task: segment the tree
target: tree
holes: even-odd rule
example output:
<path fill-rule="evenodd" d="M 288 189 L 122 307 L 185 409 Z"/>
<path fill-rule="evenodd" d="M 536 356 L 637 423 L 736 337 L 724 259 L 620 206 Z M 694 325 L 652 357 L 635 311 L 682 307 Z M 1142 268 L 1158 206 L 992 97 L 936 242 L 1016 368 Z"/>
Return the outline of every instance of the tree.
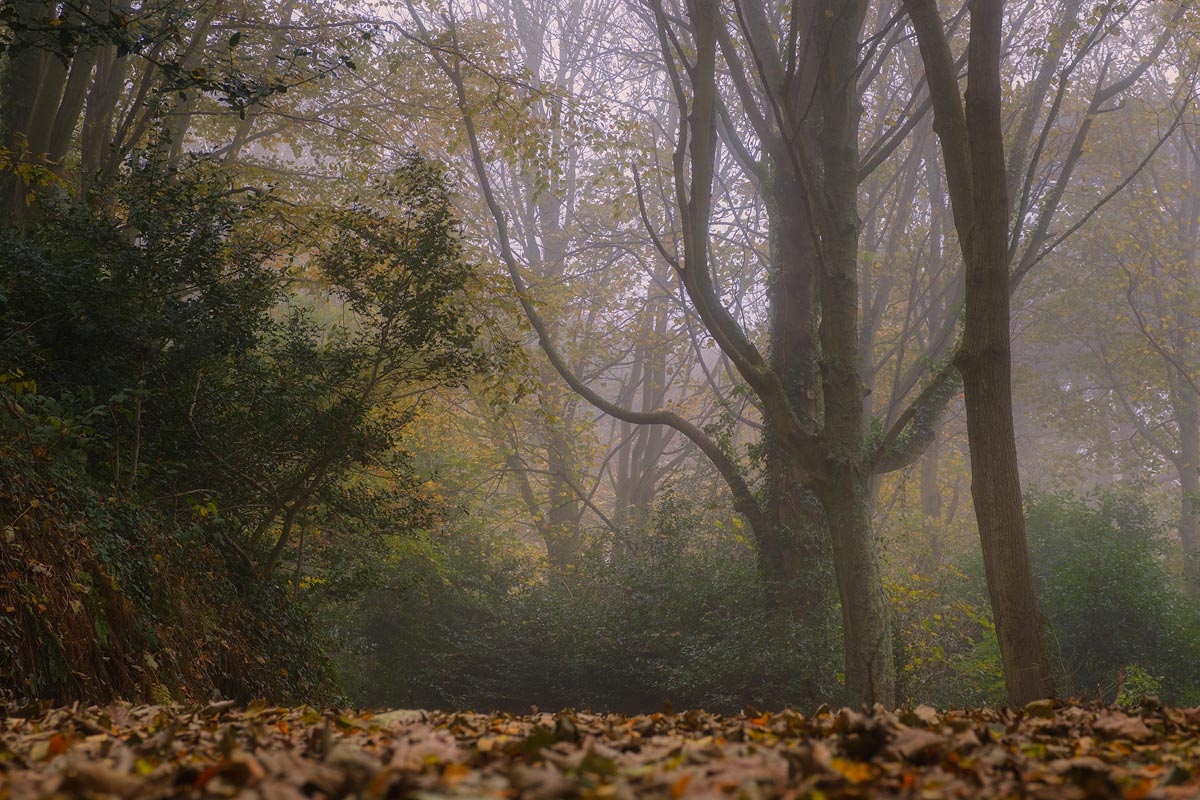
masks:
<path fill-rule="evenodd" d="M 966 270 L 966 301 L 963 334 L 954 362 L 963 379 L 971 453 L 972 486 L 993 614 L 997 628 L 1010 702 L 1017 706 L 1051 694 L 1051 676 L 1041 626 L 1025 531 L 1012 412 L 1008 253 L 1008 190 L 1004 156 L 1000 73 L 1003 0 L 977 1 L 970 6 L 971 33 L 968 62 L 968 83 L 964 99 L 958 94 L 957 72 L 935 3 L 906 0 L 906 6 L 919 38 L 934 103 L 935 123 L 944 153 L 950 194 Z"/>
<path fill-rule="evenodd" d="M 274 198 L 230 187 L 219 173 L 199 164 L 183 174 L 166 169 L 148 156 L 114 191 L 128 214 L 118 222 L 90 219 L 87 211 L 66 203 L 26 240 L 18 240 L 4 270 L 10 329 L 16 333 L 6 366 L 32 371 L 46 392 L 76 406 L 94 397 L 100 409 L 78 408 L 77 413 L 100 417 L 93 424 L 110 454 L 92 465 L 123 496 L 199 504 L 213 520 L 207 531 L 220 539 L 248 577 L 269 582 L 296 539 L 297 523 L 318 501 L 329 507 L 356 473 L 395 468 L 395 489 L 411 490 L 395 437 L 418 413 L 422 392 L 462 384 L 504 358 L 505 340 L 482 341 L 480 325 L 469 316 L 461 295 L 475 268 L 460 252 L 447 190 L 438 166 L 413 155 L 394 180 L 387 212 L 361 205 L 317 213 L 313 225 L 287 230 Z M 302 254 L 317 269 L 330 297 L 345 304 L 341 323 L 318 326 L 299 298 L 287 295 L 291 278 L 278 262 Z M 420 516 L 419 510 L 384 492 L 399 518 Z"/>
<path fill-rule="evenodd" d="M 418 417 L 422 396 L 433 389 L 462 385 L 504 358 L 507 341 L 483 342 L 480 325 L 470 317 L 461 297 L 476 269 L 461 253 L 448 190 L 439 165 L 412 153 L 382 195 L 389 206 L 382 210 L 359 204 L 329 212 L 327 237 L 311 255 L 327 293 L 350 313 L 346 322 L 326 325 L 320 334 L 304 310 L 295 308 L 286 323 L 272 329 L 265 352 L 252 352 L 222 381 L 222 370 L 196 374 L 188 410 L 188 427 L 225 485 L 243 486 L 251 495 L 241 502 L 254 523 L 241 533 L 247 566 L 265 576 L 274 571 L 296 534 L 295 523 L 312 504 L 328 500 L 353 472 L 398 466 L 397 487 L 407 489 L 402 462 L 393 459 L 398 434 Z M 422 519 L 416 501 L 393 506 L 397 525 L 408 517 Z M 236 432 L 247 448 L 223 453 L 218 443 Z"/>
<path fill-rule="evenodd" d="M 1010 274 L 1010 263 L 1025 220 L 1012 221 L 1009 199 L 1015 171 L 1006 169 L 1001 77 L 1004 7 L 1002 0 L 971 4 L 966 94 L 959 97 L 957 68 L 935 3 L 922 0 L 906 0 L 905 5 L 920 42 L 966 271 L 966 301 L 963 334 L 954 362 L 963 378 L 971 452 L 972 487 L 993 613 L 995 618 L 1010 702 L 1017 705 L 1051 694 L 1051 673 L 1038 610 L 1026 539 L 1012 415 L 1012 360 L 1010 344 L 1010 297 L 1012 289 L 1044 255 L 1043 246 L 1051 220 L 1088 137 L 1090 119 L 1079 126 L 1054 188 L 1047 193 L 1028 247 Z M 1119 79 L 1107 84 L 1103 68 L 1088 106 L 1093 114 L 1143 76 L 1153 58 L 1148 58 Z M 1048 90 L 1050 69 L 1061 59 L 1063 45 L 1051 43 L 1053 56 L 1044 60 L 1039 74 L 1040 94 Z M 1169 38 L 1165 33 L 1154 42 L 1153 57 L 1162 52 Z M 1022 133 L 1032 129 L 1036 108 L 1029 106 Z M 1025 190 L 1019 212 L 1023 215 L 1029 195 Z M 1017 148 L 1024 148 L 1028 141 L 1018 138 Z"/>
<path fill-rule="evenodd" d="M 870 528 L 870 477 L 876 469 L 893 469 L 914 458 L 937 413 L 902 413 L 891 431 L 868 444 L 859 356 L 857 265 L 858 103 L 844 99 L 856 67 L 857 39 L 865 6 L 844 20 L 813 6 L 796 25 L 814 24 L 833 46 L 810 49 L 811 62 L 782 88 L 768 75 L 745 76 L 741 99 L 746 115 L 761 124 L 762 163 L 747 151 L 738 155 L 753 182 L 772 187 L 772 231 L 789 241 L 772 240 L 775 343 L 768 359 L 724 306 L 712 279 L 708 237 L 720 119 L 716 94 L 718 40 L 734 76 L 742 67 L 714 6 L 702 5 L 687 8 L 695 27 L 697 62 L 669 44 L 676 33 L 661 6 L 654 12 L 682 123 L 675 154 L 675 191 L 683 224 L 681 253 L 666 246 L 659 233 L 657 245 L 680 279 L 693 311 L 755 396 L 776 452 L 768 461 L 779 480 L 773 502 L 812 514 L 793 497 L 802 484 L 817 498 L 830 531 L 846 639 L 847 686 L 854 702 L 894 702 L 890 636 L 875 539 Z M 809 519 L 781 519 L 758 501 L 733 457 L 695 425 L 671 411 L 633 412 L 603 398 L 573 374 L 556 350 L 553 334 L 531 302 L 507 234 L 508 222 L 494 191 L 463 78 L 464 62 L 456 57 L 455 19 L 442 19 L 450 43 L 434 52 L 457 88 L 477 173 L 500 235 L 500 248 L 523 304 L 552 362 L 570 385 L 605 412 L 634 424 L 667 424 L 686 434 L 715 463 L 733 491 L 735 508 L 749 520 L 765 562 L 776 562 L 783 547 L 799 554 L 793 561 L 807 569 L 825 547 Z M 916 405 L 933 412 L 953 384 L 946 369 L 920 393 Z M 806 117 L 805 85 L 818 93 L 823 127 L 815 129 Z M 787 37 L 792 55 L 775 54 L 771 62 L 782 76 L 805 44 Z M 752 47 L 774 47 L 749 22 L 743 31 Z M 813 183 L 812 156 L 822 160 L 820 188 Z M 806 597 L 800 600 L 815 616 L 824 604 Z M 832 77 L 829 83 L 814 83 L 817 68 Z M 751 16 L 762 9 L 738 7 Z"/>
<path fill-rule="evenodd" d="M 1124 194 L 1098 215 L 1085 240 L 1064 251 L 1062 263 L 1051 264 L 1036 288 L 1050 298 L 1033 314 L 1033 348 L 1045 369 L 1030 366 L 1054 428 L 1061 428 L 1060 420 L 1071 419 L 1075 451 L 1087 451 L 1078 481 L 1107 484 L 1113 471 L 1126 480 L 1156 480 L 1175 495 L 1179 538 L 1189 593 L 1197 591 L 1198 517 L 1194 501 L 1200 484 L 1196 467 L 1200 437 L 1197 425 L 1194 345 L 1196 308 L 1193 286 L 1196 277 L 1197 165 L 1191 124 L 1196 112 L 1188 107 L 1182 118 L 1175 116 L 1166 130 L 1173 134 L 1135 176 Z M 1120 170 L 1133 171 L 1139 131 L 1159 121 L 1145 117 L 1146 108 L 1132 104 L 1107 120 L 1105 151 Z M 1142 98 L 1152 106 L 1180 103 L 1179 88 L 1191 81 L 1190 76 L 1169 76 L 1158 69 Z M 1087 315 L 1080 312 L 1080 291 L 1085 285 L 1089 294 Z M 1053 335 L 1065 327 L 1077 332 L 1070 342 Z"/>
<path fill-rule="evenodd" d="M 20 491 L 5 495 L 5 509 L 47 490 L 68 500 L 23 533 L 37 534 L 38 555 L 79 581 L 56 595 L 52 607 L 70 609 L 72 632 L 96 639 L 56 669 L 88 682 L 141 672 L 141 692 L 176 689 L 173 677 L 187 675 L 182 697 L 206 696 L 213 682 L 237 696 L 269 696 L 254 687 L 326 690 L 331 680 L 306 601 L 329 600 L 386 563 L 380 543 L 434 524 L 440 502 L 396 440 L 418 417 L 427 393 L 454 389 L 486 372 L 509 352 L 509 341 L 480 313 L 474 263 L 465 257 L 441 167 L 412 155 L 370 151 L 364 165 L 400 164 L 393 181 L 358 181 L 353 202 L 333 203 L 345 184 L 306 193 L 297 184 L 333 170 L 331 120 L 351 131 L 345 92 L 324 92 L 318 82 L 335 71 L 350 73 L 376 30 L 336 4 L 6 3 L 1 8 L 0 382 L 18 381 L 22 397 L 4 397 L 5 426 L 38 467 Z M 56 652 L 66 643 L 17 633 L 35 652 L 43 645 Z M 93 602 L 73 601 L 90 586 L 104 586 Z M 323 139 L 303 114 L 342 118 L 321 120 Z M 51 611 L 43 627 L 52 630 L 68 616 Z M 169 672 L 158 647 L 175 662 L 197 662 Z"/>
<path fill-rule="evenodd" d="M 3 50 L 6 66 L 0 105 L 0 126 L 4 130 L 5 212 L 12 219 L 23 219 L 33 197 L 48 183 L 74 186 L 99 205 L 128 156 L 153 140 L 174 168 L 188 150 L 212 149 L 228 164 L 256 140 L 269 151 L 295 141 L 291 132 L 304 128 L 305 114 L 327 94 L 314 91 L 324 76 L 354 69 L 354 57 L 368 47 L 375 26 L 329 4 L 308 3 L 304 21 L 295 19 L 295 3 L 289 0 L 207 5 L 181 0 L 162 0 L 136 7 L 122 0 L 73 0 L 64 4 L 22 0 L 4 4 Z M 326 119 L 335 115 L 325 106 Z"/>
<path fill-rule="evenodd" d="M 702 336 L 674 301 L 669 265 L 654 249 L 637 220 L 637 205 L 611 164 L 627 160 L 630 145 L 619 140 L 630 124 L 601 116 L 597 107 L 622 65 L 613 63 L 611 44 L 624 40 L 620 32 L 598 22 L 610 18 L 611 1 L 588 3 L 539 3 L 489 8 L 486 22 L 459 26 L 454 8 L 454 48 L 467 66 L 446 88 L 471 100 L 472 121 L 487 158 L 496 206 L 507 219 L 508 250 L 535 298 L 543 321 L 564 362 L 606 399 L 652 410 L 666 404 L 696 408 L 699 426 L 713 419 L 715 403 L 697 397 L 696 387 L 709 381 Z M 483 426 L 505 452 L 511 478 L 553 563 L 570 567 L 585 545 L 610 547 L 614 558 L 621 557 L 627 535 L 647 523 L 659 483 L 691 455 L 669 427 L 598 421 L 596 411 L 555 377 L 555 369 L 534 351 L 529 378 L 538 391 Z M 406 36 L 432 53 L 447 46 L 438 18 L 413 4 L 409 14 L 423 27 Z M 485 208 L 473 231 L 490 247 L 500 249 L 490 211 Z M 496 52 L 497 27 L 512 39 L 508 51 Z M 643 83 L 630 84 L 632 96 L 650 96 Z M 604 334 L 623 323 L 627 329 L 620 338 Z"/>
<path fill-rule="evenodd" d="M 877 546 L 868 517 L 876 475 L 911 463 L 933 437 L 939 412 L 956 387 L 950 354 L 962 281 L 944 277 L 927 305 L 938 322 L 917 338 L 915 322 L 902 330 L 892 363 L 882 371 L 867 356 L 885 326 L 880 315 L 891 294 L 886 280 L 870 285 L 870 305 L 863 298 L 860 207 L 863 181 L 898 152 L 911 159 L 908 176 L 936 170 L 927 144 L 909 144 L 938 99 L 920 100 L 931 71 L 890 66 L 906 53 L 903 25 L 868 6 L 804 7 L 785 13 L 767 3 L 637 5 L 656 39 L 678 126 L 671 163 L 675 205 L 657 221 L 642 171 L 633 176 L 649 233 L 683 289 L 687 318 L 697 320 L 740 380 L 763 429 L 764 479 L 759 487 L 739 455 L 674 410 L 634 411 L 595 391 L 556 349 L 555 333 L 540 315 L 508 229 L 510 217 L 496 188 L 494 151 L 475 125 L 484 107 L 468 87 L 479 76 L 471 68 L 453 11 L 421 33 L 457 92 L 477 177 L 498 233 L 498 249 L 549 359 L 570 386 L 603 411 L 631 424 L 668 424 L 686 435 L 718 468 L 756 537 L 766 573 L 794 577 L 830 553 L 840 593 L 851 696 L 868 700 L 889 694 L 883 673 L 886 612 L 872 558 Z M 988 228 L 985 246 L 959 240 L 974 268 L 995 282 L 995 259 L 1004 255 L 1010 291 L 1056 246 L 1080 228 L 1076 217 L 1055 231 L 1067 186 L 1087 149 L 1094 113 L 1130 89 L 1170 39 L 1170 30 L 1147 38 L 1149 59 L 1130 62 L 1112 32 L 1130 18 L 1130 8 L 1088 8 L 1067 2 L 1064 23 L 1018 67 L 1034 79 L 1021 83 L 1013 118 L 1013 159 L 976 156 L 987 182 L 1017 198 L 1001 229 Z M 767 303 L 746 314 L 725 260 L 732 235 L 744 236 L 745 252 L 765 251 L 760 279 Z M 927 178 L 927 203 L 948 191 L 958 224 L 976 213 L 961 162 L 948 169 L 945 190 L 936 177 Z M 995 348 L 1006 325 L 979 312 L 1005 309 L 974 303 L 967 361 L 969 349 Z M 1046 39 L 1039 25 L 1051 17 L 1025 8 L 1009 29 L 1009 43 Z M 878 137 L 859 156 L 862 104 L 869 97 L 873 109 L 890 109 Z M 955 57 L 935 9 L 923 38 L 945 41 L 942 86 L 968 56 Z M 809 625 L 819 620 L 824 601 L 801 580 L 809 591 L 789 592 Z M 746 197 L 762 196 L 763 226 L 754 230 L 738 220 Z M 893 393 L 886 401 L 863 398 L 882 373 L 892 376 Z M 1004 514 L 1012 516 L 1020 489 L 1010 473 Z M 1002 118 L 998 99 L 986 112 L 989 126 Z M 877 97 L 908 96 L 896 109 Z M 868 17 L 879 32 L 863 38 Z M 964 139 L 965 152 L 987 145 Z M 1028 591 L 1021 614 L 1032 613 Z M 1081 104 L 1093 113 L 1070 115 Z"/>

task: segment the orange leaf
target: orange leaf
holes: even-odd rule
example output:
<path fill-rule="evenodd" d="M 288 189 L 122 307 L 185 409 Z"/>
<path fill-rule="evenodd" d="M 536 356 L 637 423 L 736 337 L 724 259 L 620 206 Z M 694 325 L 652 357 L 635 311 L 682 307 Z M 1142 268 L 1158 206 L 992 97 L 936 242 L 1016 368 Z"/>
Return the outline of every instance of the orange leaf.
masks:
<path fill-rule="evenodd" d="M 54 734 L 49 741 L 48 746 L 48 755 L 51 756 L 59 755 L 67 750 L 70 744 L 69 739 L 61 734 Z"/>
<path fill-rule="evenodd" d="M 199 773 L 194 780 L 193 787 L 201 790 L 215 777 L 219 774 L 224 766 L 227 762 L 224 760 L 209 766 Z"/>
<path fill-rule="evenodd" d="M 461 782 L 472 773 L 472 769 L 468 765 L 460 763 L 453 762 L 445 765 L 442 771 L 441 780 L 442 784 L 447 788 L 453 790 L 455 786 Z"/>

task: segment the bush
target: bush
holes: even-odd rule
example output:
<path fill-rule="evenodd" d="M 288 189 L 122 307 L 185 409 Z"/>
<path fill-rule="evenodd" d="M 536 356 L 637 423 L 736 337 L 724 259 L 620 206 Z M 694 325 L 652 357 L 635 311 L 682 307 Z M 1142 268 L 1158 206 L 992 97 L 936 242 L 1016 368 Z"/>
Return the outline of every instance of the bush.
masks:
<path fill-rule="evenodd" d="M 914 705 L 922 703 L 943 707 L 980 707 L 1004 702 L 1005 690 L 996 635 L 981 578 L 947 565 L 931 577 L 912 572 L 900 579 L 891 579 L 887 585 L 894 610 L 898 679 L 897 691 L 900 702 Z"/>
<path fill-rule="evenodd" d="M 610 537 L 597 536 L 581 565 L 563 572 L 549 571 L 541 557 L 496 534 L 462 530 L 427 540 L 425 550 L 404 553 L 388 590 L 376 593 L 351 615 L 365 619 L 344 662 L 344 673 L 362 676 L 347 690 L 355 701 L 369 705 L 525 710 L 531 706 L 643 712 L 671 705 L 733 712 L 747 705 L 775 707 L 835 702 L 841 690 L 836 678 L 840 660 L 836 639 L 768 618 L 752 544 L 733 527 L 721 529 L 668 498 L 658 507 L 653 530 L 622 533 L 618 548 Z"/>
<path fill-rule="evenodd" d="M 88 441 L 71 419 L 54 415 L 62 406 L 26 389 L 17 394 L 12 379 L 0 383 L 0 517 L 6 521 L 0 554 L 0 629 L 4 634 L 0 648 L 0 703 L 37 698 L 65 703 L 84 699 L 95 702 L 119 698 L 192 700 L 206 698 L 212 688 L 244 701 L 257 696 L 292 702 L 330 700 L 335 692 L 329 660 L 323 655 L 321 632 L 311 614 L 288 602 L 276 586 L 247 591 L 228 570 L 221 554 L 196 527 L 152 507 L 143 507 L 96 486 L 81 466 Z"/>
<path fill-rule="evenodd" d="M 1129 680 L 1156 684 L 1169 702 L 1195 703 L 1200 685 L 1200 609 L 1182 590 L 1181 579 L 1168 569 L 1168 553 L 1174 545 L 1154 508 L 1137 491 L 1101 491 L 1087 497 L 1033 491 L 1028 494 L 1027 508 L 1031 553 L 1052 647 L 1059 668 L 1060 689 L 1064 694 L 1096 696 L 1113 702 Z"/>
<path fill-rule="evenodd" d="M 460 383 L 488 369 L 505 342 L 482 344 L 463 295 L 475 268 L 461 258 L 447 190 L 436 167 L 414 155 L 405 160 L 384 212 L 358 205 L 283 223 L 270 196 L 231 187 L 229 176 L 202 164 L 164 170 L 150 157 L 132 159 L 113 195 L 114 216 L 61 197 L 24 230 L 0 229 L 0 490 L 0 571 L 9 577 L 0 589 L 0 634 L 17 644 L 0 646 L 0 683 L 20 695 L 61 701 L 206 696 L 213 687 L 231 697 L 316 702 L 332 697 L 332 672 L 315 624 L 317 604 L 359 592 L 374 577 L 381 538 L 427 526 L 432 514 L 405 453 L 394 446 L 396 434 L 417 417 L 422 390 Z M 341 323 L 321 326 L 291 291 L 290 259 L 298 255 L 348 308 Z"/>

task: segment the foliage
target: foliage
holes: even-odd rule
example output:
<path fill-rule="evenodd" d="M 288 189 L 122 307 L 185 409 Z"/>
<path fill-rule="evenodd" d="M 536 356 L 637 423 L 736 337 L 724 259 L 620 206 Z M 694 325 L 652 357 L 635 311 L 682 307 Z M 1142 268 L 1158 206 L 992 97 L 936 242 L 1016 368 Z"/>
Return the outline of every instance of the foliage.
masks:
<path fill-rule="evenodd" d="M 534 554 L 501 536 L 469 525 L 426 540 L 418 550 L 404 543 L 390 584 L 347 615 L 363 620 L 343 665 L 352 699 L 363 704 L 458 708 L 580 707 L 633 710 L 672 704 L 731 710 L 747 705 L 815 704 L 840 693 L 835 677 L 838 651 L 825 632 L 806 632 L 766 614 L 753 548 L 736 525 L 719 528 L 670 494 L 660 502 L 653 529 L 624 531 L 618 538 L 595 535 L 579 568 L 565 572 L 547 570 Z"/>
<path fill-rule="evenodd" d="M 695 69 L 672 92 L 646 18 L 589 1 L 492 7 L 484 20 L 437 3 L 390 7 L 314 2 L 157 0 L 99 15 L 81 2 L 0 4 L 4 142 L 0 144 L 0 201 L 15 228 L 0 235 L 0 575 L 19 576 L 0 589 L 0 685 L 28 696 L 196 698 L 209 691 L 318 701 L 332 694 L 323 636 L 335 637 L 355 697 L 408 705 L 591 705 L 602 708 L 802 703 L 840 697 L 837 619 L 799 628 L 761 594 L 771 558 L 729 513 L 694 501 L 727 493 L 683 480 L 678 495 L 660 493 L 697 459 L 681 437 L 604 418 L 567 390 L 539 356 L 517 301 L 533 300 L 565 361 L 604 398 L 630 409 L 667 409 L 696 424 L 736 463 L 770 518 L 806 472 L 776 474 L 759 399 L 701 326 L 677 280 L 691 268 L 671 186 L 673 160 L 672 122 L 702 123 L 670 100 L 688 97 Z M 1121 59 L 1159 37 L 1158 12 L 1067 3 L 1047 40 L 1042 11 L 1011 9 L 1018 81 L 1007 86 L 1016 273 L 1069 253 L 1068 273 L 1024 279 L 1046 316 L 1037 362 L 1057 417 L 1074 425 L 1047 480 L 1080 483 L 1112 472 L 1146 476 L 1176 461 L 1183 541 L 1197 528 L 1187 443 L 1196 443 L 1192 362 L 1195 176 L 1186 136 L 1168 145 L 1090 227 L 1059 243 L 1144 155 L 1148 127 L 1189 73 L 1182 42 L 1169 43 L 1143 102 L 1091 115 L 1087 87 L 1127 86 L 1156 59 Z M 829 338 L 782 383 L 806 434 L 839 417 L 838 381 L 807 385 L 819 359 L 856 365 L 868 391 L 847 394 L 891 466 L 917 454 L 954 384 L 926 382 L 952 355 L 963 285 L 933 131 L 908 101 L 924 89 L 916 48 L 879 4 L 867 4 L 863 31 L 881 46 L 862 51 L 863 107 L 858 178 L 841 186 L 862 214 L 861 236 L 836 247 L 861 293 L 804 320 L 804 306 L 772 311 L 794 273 L 797 299 L 812 290 L 796 203 L 805 189 L 777 157 L 797 142 L 755 125 L 761 103 L 788 102 L 739 49 L 771 26 L 731 27 L 719 60 L 747 80 L 713 79 L 728 108 L 713 166 L 712 226 L 697 275 L 723 310 L 777 367 L 820 326 L 844 317 L 859 331 Z M 1155 522 L 1119 522 L 1120 547 L 1063 500 L 1039 567 L 1067 689 L 1132 703 L 1151 691 L 1183 698 L 1196 683 L 1194 610 L 1174 588 L 1175 551 L 1131 547 Z M 859 498 L 883 533 L 901 698 L 944 704 L 999 702 L 997 643 L 968 515 L 878 493 L 895 475 L 873 477 Z M 415 141 L 465 170 L 463 121 L 476 125 L 492 210 L 462 197 L 475 255 L 493 260 L 505 232 L 529 292 L 465 259 L 443 167 L 394 146 Z M 1054 104 L 1049 98 L 1063 53 L 1073 65 Z M 696 32 L 663 15 L 686 52 Z M 910 411 L 902 408 L 927 386 L 939 402 Z M 466 398 L 459 388 L 483 376 L 497 382 Z M 500 328 L 523 336 L 528 352 L 517 353 Z M 1136 448 L 1113 421 L 1139 429 Z M 832 499 L 859 485 L 831 481 Z"/>
<path fill-rule="evenodd" d="M 1083 498 L 1065 493 L 1030 492 L 1027 503 L 1032 552 L 1041 599 L 1058 661 L 1062 693 L 1121 699 L 1118 695 L 1158 689 L 1170 702 L 1197 702 L 1196 688 L 1200 683 L 1200 608 L 1182 592 L 1180 578 L 1168 569 L 1166 528 L 1153 507 L 1138 492 L 1105 490 Z"/>
<path fill-rule="evenodd" d="M 977 531 L 970 516 L 959 513 L 966 482 L 965 442 L 955 443 L 951 429 L 918 469 L 898 471 L 886 477 L 880 489 L 880 526 L 885 545 L 886 584 L 894 616 L 898 700 L 902 703 L 925 703 L 941 707 L 976 707 L 1004 703 L 1005 687 L 999 659 L 999 648 L 984 585 Z"/>
<path fill-rule="evenodd" d="M 987 604 L 972 577 L 952 566 L 946 566 L 933 576 L 911 572 L 904 581 L 890 581 L 888 586 L 896 616 L 898 691 L 903 702 L 927 703 L 945 707 L 974 707 L 1003 704 L 1004 698 L 1004 681 L 1000 666 L 998 642 Z"/>
<path fill-rule="evenodd" d="M 281 213 L 287 206 L 266 193 L 243 190 L 203 163 L 186 170 L 164 169 L 152 153 L 133 160 L 114 196 L 120 200 L 115 218 L 63 199 L 23 231 L 0 230 L 0 330 L 5 474 L 13 476 L 0 501 L 9 584 L 0 610 L 17 646 L 3 651 L 3 682 L 19 695 L 56 698 L 207 694 L 212 688 L 237 697 L 329 699 L 333 685 L 312 603 L 359 592 L 378 567 L 379 541 L 430 524 L 432 510 L 396 435 L 419 415 L 423 390 L 462 382 L 488 368 L 499 349 L 484 350 L 460 296 L 474 268 L 459 256 L 448 198 L 436 167 L 413 155 L 398 172 L 390 215 L 361 206 L 311 219 Z M 348 303 L 340 324 L 320 324 L 292 290 L 293 264 L 325 265 L 324 284 Z"/>
<path fill-rule="evenodd" d="M 1117 692 L 1116 705 L 1130 710 L 1139 706 L 1149 698 L 1158 697 L 1162 691 L 1162 679 L 1152 675 L 1143 668 L 1137 665 L 1127 665 L 1122 672 L 1120 685 Z"/>
<path fill-rule="evenodd" d="M 1031 549 L 1039 593 L 1058 672 L 1058 690 L 1062 695 L 1095 697 L 1135 706 L 1143 695 L 1161 695 L 1173 702 L 1195 702 L 1200 654 L 1200 609 L 1183 592 L 1180 576 L 1171 569 L 1173 546 L 1156 508 L 1140 490 L 1101 491 L 1088 496 L 1032 490 L 1026 500 Z M 920 552 L 905 540 L 894 557 L 902 562 L 888 584 L 897 616 L 901 695 L 911 702 L 973 706 L 1003 702 L 998 645 L 987 607 L 982 565 L 979 553 L 961 552 L 954 561 L 933 571 L 904 561 L 902 553 Z M 894 535 L 900 535 L 902 514 L 892 520 Z"/>
<path fill-rule="evenodd" d="M 1064 696 L 1087 696 L 1136 705 L 1144 694 L 1161 695 L 1173 702 L 1195 703 L 1198 676 L 1195 665 L 1200 654 L 1200 610 L 1184 591 L 1179 568 L 1178 546 L 1154 490 L 1138 486 L 1083 496 L 1034 490 L 1026 497 L 1031 553 L 1057 673 L 1057 691 Z M 899 687 L 901 700 L 948 706 L 976 706 L 1003 703 L 998 644 L 989 614 L 982 561 L 969 526 L 943 523 L 897 506 L 890 509 L 885 528 L 889 546 L 889 591 L 896 616 Z"/>
<path fill-rule="evenodd" d="M 57 698 L 171 697 L 180 700 L 206 695 L 211 688 L 243 699 L 256 696 L 318 700 L 332 698 L 335 689 L 312 615 L 294 604 L 273 584 L 247 590 L 206 541 L 202 525 L 112 494 L 85 473 L 85 462 L 94 445 L 76 421 L 59 415 L 63 405 L 44 395 L 14 391 L 12 381 L 0 383 L 0 419 L 5 435 L 0 450 L 0 516 L 5 522 L 0 568 L 7 577 L 0 589 L 0 626 L 5 632 L 0 650 L 0 681 L 6 688 L 4 699 Z"/>

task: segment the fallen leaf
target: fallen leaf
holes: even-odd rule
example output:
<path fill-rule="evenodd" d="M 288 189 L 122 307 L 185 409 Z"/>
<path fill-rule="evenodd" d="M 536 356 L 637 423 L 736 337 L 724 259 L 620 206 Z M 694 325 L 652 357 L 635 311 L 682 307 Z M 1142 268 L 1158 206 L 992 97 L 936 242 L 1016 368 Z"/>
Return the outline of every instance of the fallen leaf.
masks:
<path fill-rule="evenodd" d="M 946 741 L 943 736 L 923 729 L 905 727 L 898 732 L 890 747 L 900 756 L 913 763 L 926 764 L 931 763 L 939 759 L 946 745 Z"/>
<path fill-rule="evenodd" d="M 1043 699 L 1028 703 L 1024 708 L 1025 713 L 1031 717 L 1043 719 L 1054 719 L 1054 701 L 1050 699 Z"/>
<path fill-rule="evenodd" d="M 1123 738 L 1135 741 L 1142 741 L 1153 738 L 1154 734 L 1140 717 L 1132 716 L 1120 712 L 1104 711 L 1094 722 L 1092 726 L 1094 730 L 1110 738 Z"/>

